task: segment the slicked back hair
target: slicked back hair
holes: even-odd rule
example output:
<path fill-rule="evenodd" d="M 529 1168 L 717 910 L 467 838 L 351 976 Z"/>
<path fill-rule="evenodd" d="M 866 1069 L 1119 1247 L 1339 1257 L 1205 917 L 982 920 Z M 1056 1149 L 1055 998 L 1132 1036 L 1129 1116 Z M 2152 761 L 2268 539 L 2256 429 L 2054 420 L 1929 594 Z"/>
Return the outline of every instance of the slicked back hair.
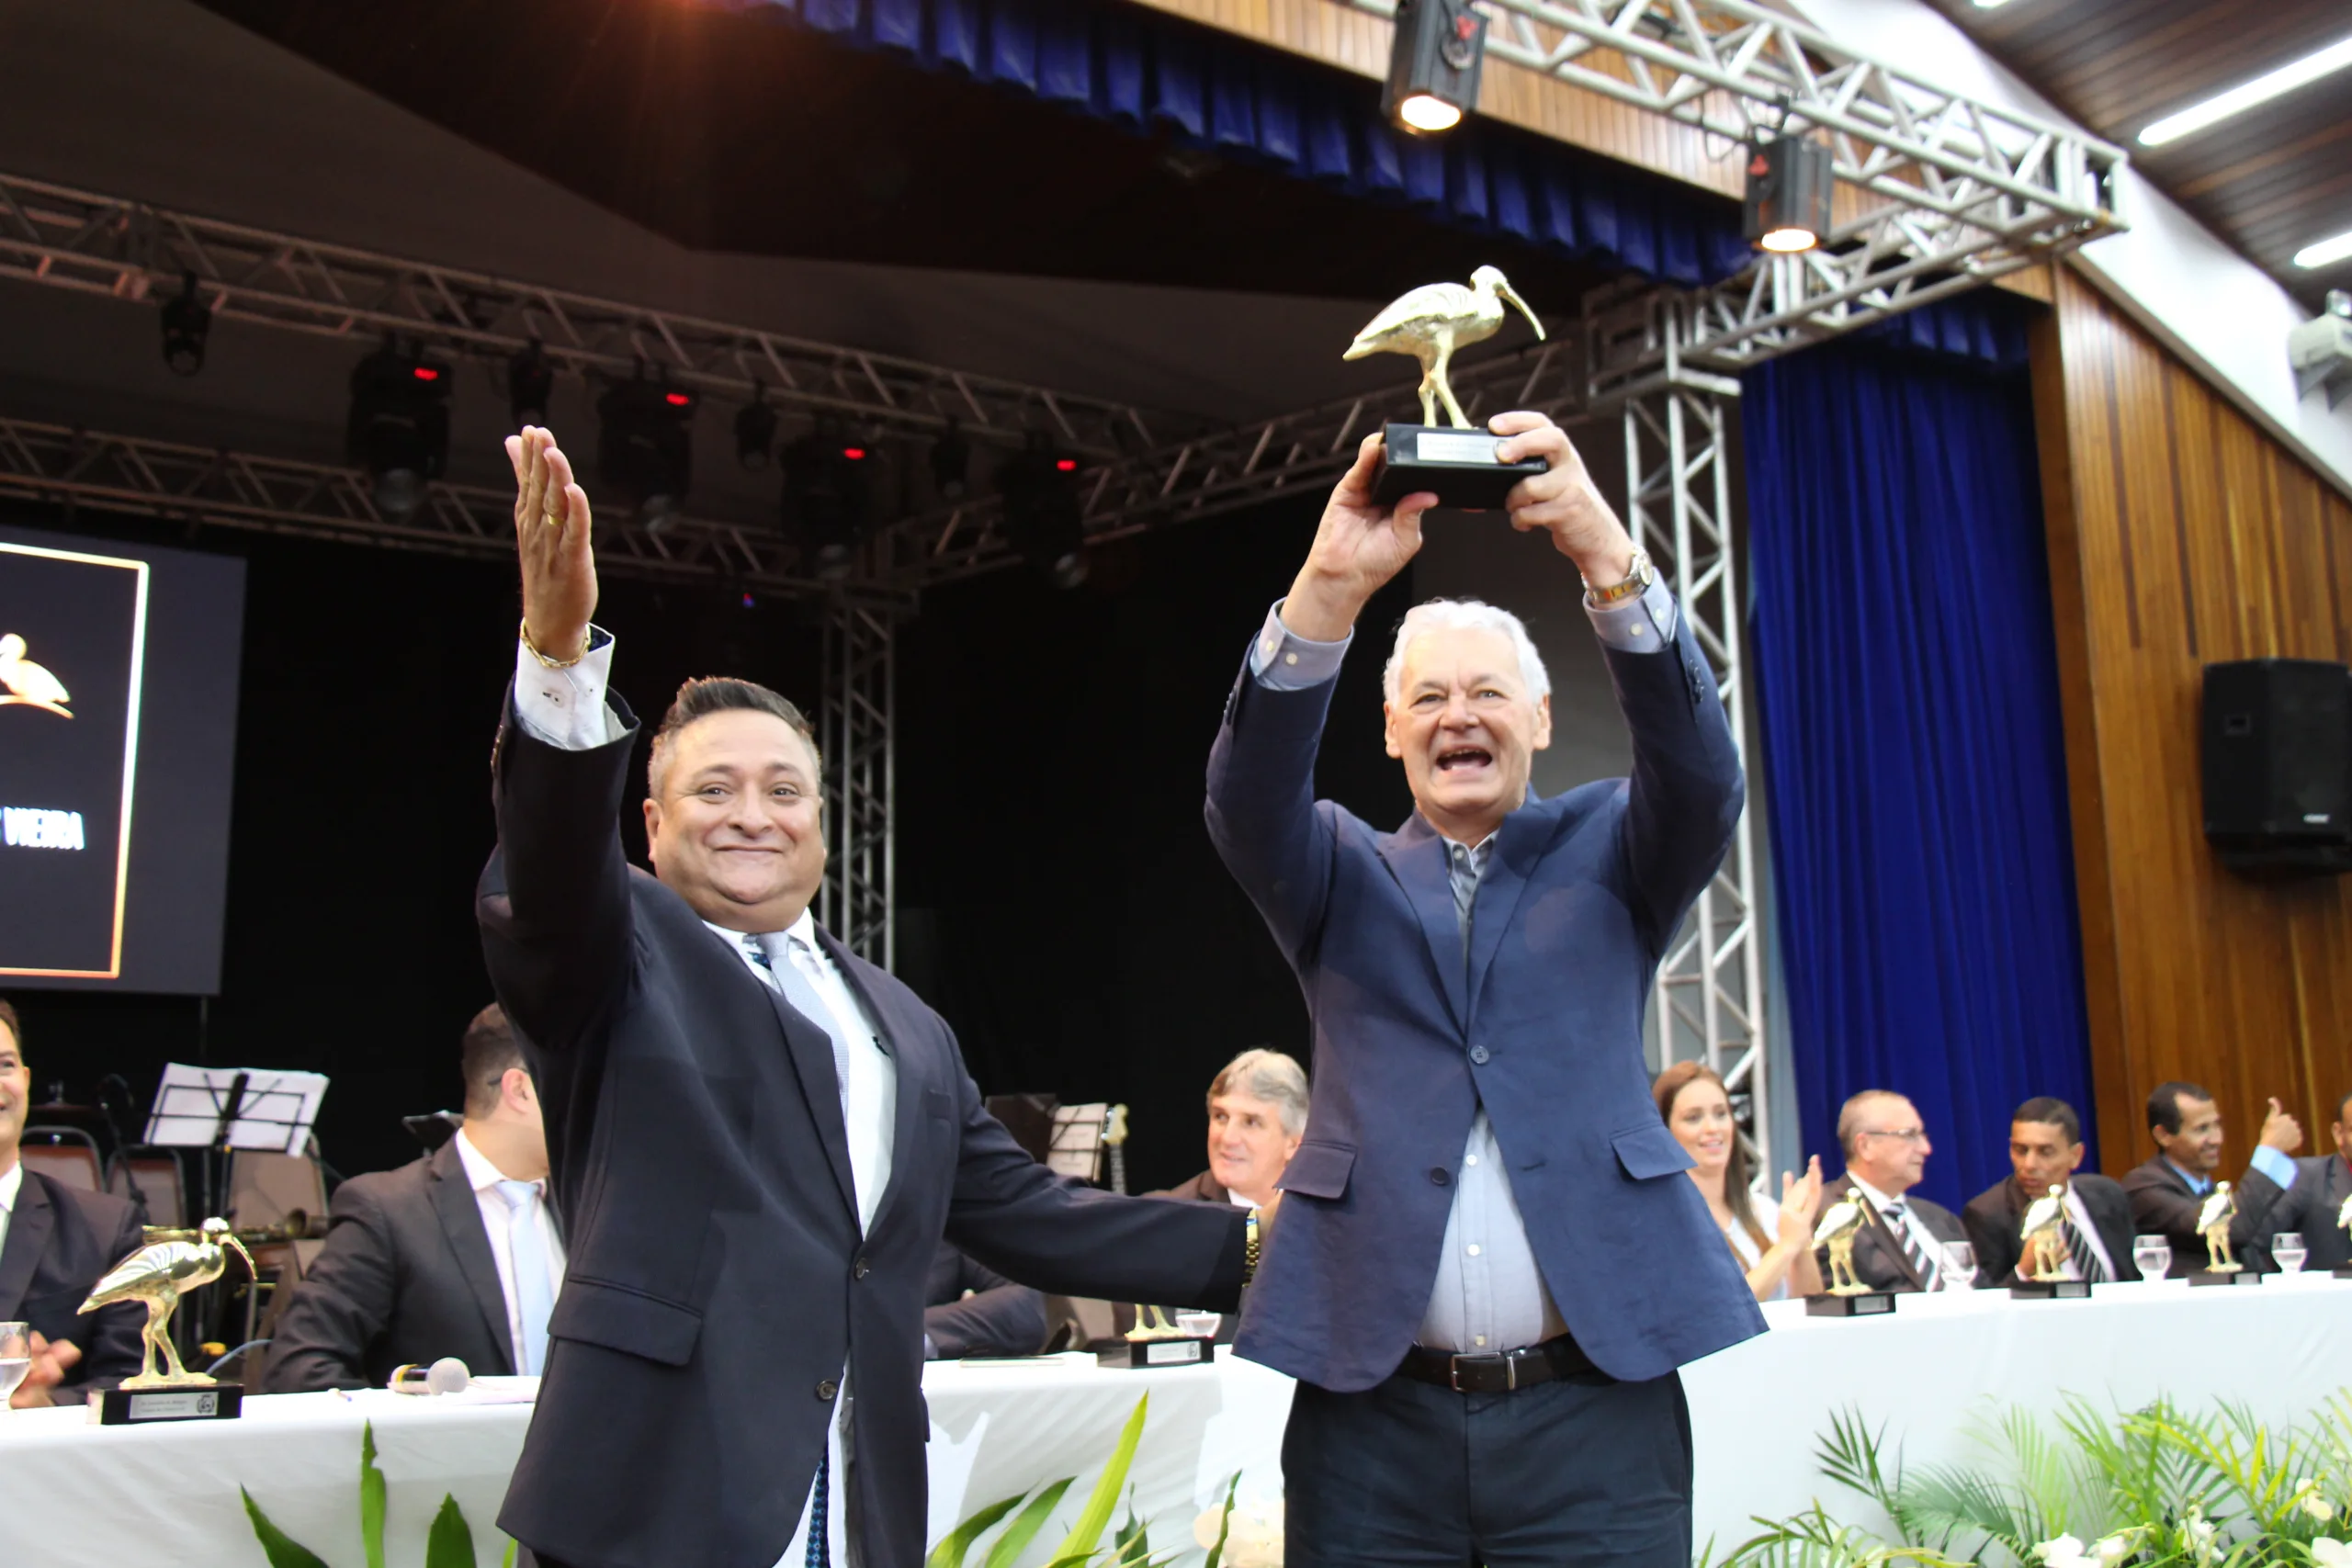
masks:
<path fill-rule="evenodd" d="M 648 767 L 649 794 L 657 800 L 662 798 L 662 784 L 674 755 L 676 735 L 697 719 L 722 712 L 739 710 L 763 713 L 782 720 L 806 741 L 821 780 L 821 759 L 812 724 L 795 704 L 767 687 L 731 677 L 702 677 L 684 682 L 653 736 Z"/>
<path fill-rule="evenodd" d="M 478 1013 L 466 1030 L 461 1047 L 461 1068 L 465 1090 L 464 1112 L 469 1116 L 479 1117 L 490 1115 L 500 1100 L 504 1073 L 511 1068 L 529 1069 L 517 1036 L 500 1006 L 493 1003 Z"/>
<path fill-rule="evenodd" d="M 2213 1097 L 2201 1086 L 2183 1081 L 2171 1081 L 2158 1086 L 2150 1095 L 2147 1104 L 2147 1118 L 2150 1130 L 2177 1134 L 2182 1125 L 2180 1100 L 2186 1097 L 2211 1102 Z"/>
<path fill-rule="evenodd" d="M 1848 1162 L 1851 1161 L 1855 1140 L 1860 1130 L 1860 1123 L 1863 1111 L 1871 1104 L 1882 1100 L 1908 1100 L 1899 1092 L 1882 1089 L 1866 1089 L 1852 1095 L 1843 1103 L 1836 1127 L 1836 1134 L 1842 1156 Z"/>
<path fill-rule="evenodd" d="M 2068 1103 L 2053 1097 L 2043 1096 L 2031 1099 L 2020 1105 L 2013 1114 L 2013 1122 L 2028 1122 L 2054 1125 L 2059 1128 L 2068 1146 L 2079 1145 L 2083 1142 L 2079 1116 Z"/>

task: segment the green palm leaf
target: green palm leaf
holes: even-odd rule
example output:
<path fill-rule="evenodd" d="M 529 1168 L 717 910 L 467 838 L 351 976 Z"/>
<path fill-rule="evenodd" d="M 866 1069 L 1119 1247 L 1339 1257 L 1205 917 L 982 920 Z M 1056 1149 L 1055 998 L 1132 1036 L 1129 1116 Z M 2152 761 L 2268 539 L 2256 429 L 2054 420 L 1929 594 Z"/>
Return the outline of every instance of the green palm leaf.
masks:
<path fill-rule="evenodd" d="M 958 1525 L 956 1529 L 935 1545 L 926 1560 L 926 1568 L 963 1568 L 965 1559 L 974 1542 L 999 1520 L 1022 1503 L 1025 1494 L 1005 1498 L 987 1506 Z"/>
<path fill-rule="evenodd" d="M 429 1529 L 424 1568 L 473 1568 L 476 1561 L 469 1529 L 453 1495 L 446 1496 Z"/>
<path fill-rule="evenodd" d="M 1052 1560 L 1052 1568 L 1084 1562 L 1092 1557 L 1128 1473 L 1142 1434 L 1148 1412 L 1148 1392 L 1140 1396 L 1100 1478 L 1074 1526 Z M 992 1561 L 989 1568 L 999 1568 Z"/>
<path fill-rule="evenodd" d="M 1220 1511 L 1218 1531 L 1216 1541 L 1208 1551 L 1204 1568 L 1218 1568 L 1228 1537 L 1232 1513 L 1241 1472 L 1238 1470 L 1229 1479 L 1223 1506 Z"/>
<path fill-rule="evenodd" d="M 367 1568 L 385 1568 L 384 1533 L 387 1501 L 386 1481 L 378 1464 L 371 1421 L 364 1423 L 360 1462 L 359 1493 L 361 1536 Z"/>
<path fill-rule="evenodd" d="M 252 1527 L 271 1568 L 328 1568 L 322 1559 L 287 1536 L 274 1525 L 248 1491 L 241 1486 L 240 1490 Z"/>
<path fill-rule="evenodd" d="M 1035 1536 L 1075 1479 L 1064 1478 L 1049 1485 L 1036 1495 L 1005 1529 L 993 1545 L 985 1561 L 985 1568 L 1012 1568 L 1021 1552 Z"/>

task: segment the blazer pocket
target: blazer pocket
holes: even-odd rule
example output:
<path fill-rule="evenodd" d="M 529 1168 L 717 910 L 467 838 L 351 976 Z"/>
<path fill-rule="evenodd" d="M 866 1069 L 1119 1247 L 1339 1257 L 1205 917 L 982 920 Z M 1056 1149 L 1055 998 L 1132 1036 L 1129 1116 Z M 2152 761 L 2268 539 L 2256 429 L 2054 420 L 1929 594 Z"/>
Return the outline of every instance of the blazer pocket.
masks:
<path fill-rule="evenodd" d="M 924 1110 L 929 1116 L 944 1121 L 953 1120 L 954 1099 L 945 1089 L 926 1086 L 922 1092 Z"/>
<path fill-rule="evenodd" d="M 1286 1167 L 1277 1185 L 1284 1191 L 1324 1200 L 1337 1200 L 1344 1196 L 1357 1153 L 1353 1147 L 1337 1143 L 1304 1141 Z"/>
<path fill-rule="evenodd" d="M 1692 1168 L 1695 1162 L 1662 1122 L 1613 1133 L 1611 1140 L 1615 1155 L 1627 1175 L 1637 1180 L 1678 1174 Z"/>
<path fill-rule="evenodd" d="M 703 1323 L 700 1312 L 682 1304 L 654 1298 L 625 1286 L 573 1276 L 566 1280 L 549 1318 L 549 1337 L 593 1344 L 670 1366 L 683 1366 L 691 1359 Z"/>

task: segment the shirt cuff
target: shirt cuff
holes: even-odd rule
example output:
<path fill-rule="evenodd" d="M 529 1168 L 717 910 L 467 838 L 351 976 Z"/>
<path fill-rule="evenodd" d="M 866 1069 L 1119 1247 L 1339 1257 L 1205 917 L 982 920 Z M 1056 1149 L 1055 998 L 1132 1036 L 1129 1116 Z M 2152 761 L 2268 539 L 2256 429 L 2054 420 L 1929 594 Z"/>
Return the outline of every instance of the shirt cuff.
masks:
<path fill-rule="evenodd" d="M 2267 1145 L 2258 1145 L 2254 1151 L 2251 1159 L 2252 1168 L 2265 1175 L 2283 1190 L 2293 1186 L 2299 1174 L 2294 1159 L 2284 1152 Z"/>
<path fill-rule="evenodd" d="M 619 722 L 605 703 L 614 639 L 610 634 L 591 626 L 588 650 L 577 663 L 560 669 L 545 665 L 518 637 L 516 673 L 514 686 L 516 714 L 526 731 L 544 744 L 564 750 L 585 750 L 605 744 L 619 734 Z"/>
<path fill-rule="evenodd" d="M 1335 678 L 1352 638 L 1352 631 L 1337 642 L 1318 642 L 1298 637 L 1283 624 L 1280 613 L 1284 601 L 1277 601 L 1270 611 L 1264 626 L 1250 649 L 1250 669 L 1260 686 L 1281 691 L 1305 690 Z"/>
<path fill-rule="evenodd" d="M 1628 652 L 1657 652 L 1671 645 L 1675 640 L 1679 610 L 1674 596 L 1662 580 L 1656 581 L 1638 597 L 1599 607 L 1587 601 L 1587 613 L 1600 639 L 1609 648 Z"/>

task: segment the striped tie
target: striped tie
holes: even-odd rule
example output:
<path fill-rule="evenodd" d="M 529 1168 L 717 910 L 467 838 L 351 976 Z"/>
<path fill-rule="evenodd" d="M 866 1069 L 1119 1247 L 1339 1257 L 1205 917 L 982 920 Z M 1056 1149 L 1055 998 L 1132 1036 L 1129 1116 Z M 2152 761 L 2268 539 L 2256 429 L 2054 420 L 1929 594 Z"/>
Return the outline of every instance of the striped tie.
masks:
<path fill-rule="evenodd" d="M 2109 1276 L 2097 1253 L 2069 1214 L 2062 1221 L 2062 1231 L 2067 1253 L 2073 1263 L 2075 1279 L 2088 1282 L 2107 1282 Z"/>
<path fill-rule="evenodd" d="M 1883 1205 L 1880 1212 L 1896 1237 L 1905 1255 L 1919 1280 L 1922 1292 L 1933 1292 L 1940 1287 L 1940 1269 L 1938 1260 L 1922 1247 L 1906 1222 L 1907 1203 L 1898 1199 Z"/>

